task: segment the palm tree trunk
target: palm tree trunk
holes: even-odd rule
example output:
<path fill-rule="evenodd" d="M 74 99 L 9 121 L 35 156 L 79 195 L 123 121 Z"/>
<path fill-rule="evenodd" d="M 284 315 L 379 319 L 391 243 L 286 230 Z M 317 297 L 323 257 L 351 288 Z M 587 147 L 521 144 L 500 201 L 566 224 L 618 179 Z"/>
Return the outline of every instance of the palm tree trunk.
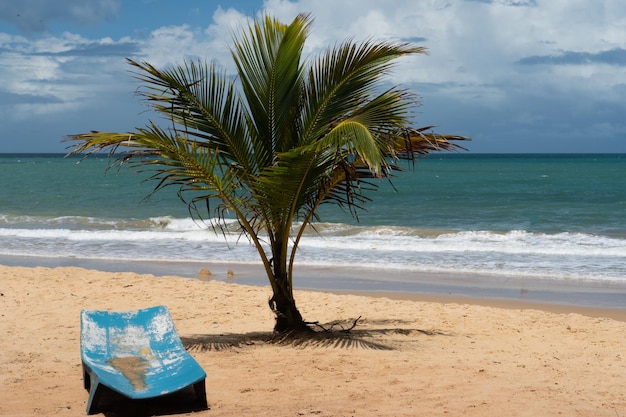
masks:
<path fill-rule="evenodd" d="M 287 266 L 286 257 L 280 249 L 274 251 L 273 266 L 273 279 L 276 285 L 272 285 L 273 289 L 273 295 L 269 302 L 271 308 L 274 312 L 276 316 L 276 321 L 274 331 L 281 333 L 292 332 L 311 331 L 311 329 L 305 322 L 301 314 L 296 306 L 292 288 L 287 270 Z M 280 248 L 280 242 L 275 247 Z"/>

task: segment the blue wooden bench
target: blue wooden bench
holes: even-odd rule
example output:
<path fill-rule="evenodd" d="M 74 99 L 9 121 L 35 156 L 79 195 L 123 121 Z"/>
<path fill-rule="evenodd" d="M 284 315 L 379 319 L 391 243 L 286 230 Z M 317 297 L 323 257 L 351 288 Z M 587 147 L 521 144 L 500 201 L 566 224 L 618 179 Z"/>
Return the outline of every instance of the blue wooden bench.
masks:
<path fill-rule="evenodd" d="M 81 357 L 83 368 L 84 387 L 89 391 L 87 414 L 97 413 L 97 404 L 105 387 L 131 399 L 145 399 L 163 396 L 193 386 L 201 407 L 207 408 L 205 383 L 206 373 L 184 347 L 177 333 L 168 309 L 164 305 L 140 310 L 121 312 L 86 310 L 81 311 Z"/>

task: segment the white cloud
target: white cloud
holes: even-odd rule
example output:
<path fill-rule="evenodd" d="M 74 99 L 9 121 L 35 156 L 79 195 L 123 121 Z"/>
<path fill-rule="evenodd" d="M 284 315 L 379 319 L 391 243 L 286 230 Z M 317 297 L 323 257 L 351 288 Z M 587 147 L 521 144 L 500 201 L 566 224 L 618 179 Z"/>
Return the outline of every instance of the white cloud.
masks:
<path fill-rule="evenodd" d="M 66 34 L 58 37 L 46 37 L 31 41 L 21 37 L 12 37 L 0 54 L 0 76 L 4 81 L 0 87 L 0 93 L 14 98 L 0 103 L 0 107 L 13 118 L 20 120 L 26 119 L 34 115 L 58 113 L 63 114 L 73 109 L 78 109 L 86 105 L 93 105 L 104 95 L 114 94 L 129 88 L 129 83 L 110 82 L 112 78 L 116 78 L 125 66 L 123 57 L 100 55 L 96 52 L 99 47 L 108 47 L 117 44 L 110 39 L 88 40 L 76 35 Z M 127 45 L 127 39 L 118 44 Z M 27 97 L 21 101 L 19 97 Z M 91 49 L 84 47 L 88 44 Z"/>
<path fill-rule="evenodd" d="M 170 26 L 158 28 L 152 32 L 150 38 L 145 44 L 142 49 L 142 55 L 145 55 L 145 59 L 155 66 L 160 67 L 170 64 L 180 62 L 184 59 L 197 54 L 200 48 L 199 41 L 196 36 L 198 32 L 190 29 L 186 24 L 181 26 Z"/>
<path fill-rule="evenodd" d="M 160 27 L 151 32 L 149 39 L 142 46 L 140 54 L 145 60 L 158 67 L 179 64 L 184 60 L 197 59 L 219 62 L 224 67 L 233 69 L 229 48 L 232 43 L 232 35 L 250 21 L 251 17 L 246 16 L 231 8 L 226 10 L 219 8 L 213 13 L 213 22 L 205 28 L 193 28 L 188 25 Z"/>
<path fill-rule="evenodd" d="M 455 133 L 470 134 L 472 130 L 483 132 L 497 128 L 513 136 L 515 126 L 543 126 L 542 134 L 589 129 L 575 126 L 578 121 L 604 134 L 624 134 L 626 124 L 615 116 L 625 107 L 626 65 L 626 3 L 621 0 L 422 0 L 345 0 L 341 1 L 319 0 L 266 0 L 258 13 L 267 12 L 285 22 L 291 21 L 300 12 L 310 12 L 315 18 L 306 51 L 314 53 L 349 38 L 360 40 L 370 38 L 413 41 L 429 49 L 430 55 L 403 58 L 394 72 L 393 80 L 422 94 L 427 123 L 449 122 Z M 73 33 L 52 34 L 34 39 L 0 33 L 0 99 L 0 108 L 10 106 L 10 114 L 67 114 L 72 111 L 101 108 L 103 99 L 110 101 L 122 96 L 128 99 L 137 86 L 124 59 L 130 57 L 145 60 L 159 67 L 179 63 L 188 58 L 215 60 L 232 70 L 229 48 L 233 33 L 252 19 L 233 8 L 217 8 L 207 26 L 169 25 L 154 28 L 141 38 L 131 30 L 118 37 L 89 38 Z M 118 12 L 120 1 L 64 0 L 62 17 L 45 7 L 38 12 L 48 21 L 72 19 L 83 22 L 108 19 Z M 14 6 L 6 7 L 3 3 L 0 7 L 0 18 L 14 12 Z M 480 124 L 480 128 L 468 128 L 460 122 Z M 612 111 L 599 111 L 612 105 Z M 33 6 L 38 0 L 29 0 Z"/>

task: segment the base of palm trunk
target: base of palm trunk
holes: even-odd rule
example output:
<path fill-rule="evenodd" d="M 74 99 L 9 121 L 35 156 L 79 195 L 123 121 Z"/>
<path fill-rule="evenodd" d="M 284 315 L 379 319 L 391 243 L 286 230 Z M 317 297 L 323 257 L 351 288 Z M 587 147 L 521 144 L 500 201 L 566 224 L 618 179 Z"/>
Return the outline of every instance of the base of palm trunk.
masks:
<path fill-rule="evenodd" d="M 294 301 L 284 300 L 278 300 L 279 297 L 274 296 L 270 301 L 270 305 L 276 316 L 276 320 L 274 330 L 274 332 L 280 333 L 295 332 L 311 332 L 312 330 L 303 319 L 302 316 L 296 306 Z"/>

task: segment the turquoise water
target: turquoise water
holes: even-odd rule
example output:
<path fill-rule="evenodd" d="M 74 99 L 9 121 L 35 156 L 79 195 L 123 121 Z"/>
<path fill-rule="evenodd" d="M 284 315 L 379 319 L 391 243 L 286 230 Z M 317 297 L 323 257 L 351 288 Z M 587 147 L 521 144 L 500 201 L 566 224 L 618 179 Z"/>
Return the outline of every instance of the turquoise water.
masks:
<path fill-rule="evenodd" d="M 433 156 L 420 160 L 413 169 L 400 174 L 393 181 L 394 188 L 384 181 L 377 192 L 368 194 L 373 200 L 359 216 L 360 225 L 383 225 L 456 230 L 491 230 L 495 231 L 524 230 L 532 232 L 586 232 L 626 237 L 626 155 L 453 155 Z M 81 216 L 98 218 L 139 219 L 162 216 L 187 217 L 189 212 L 176 196 L 174 189 L 153 195 L 146 201 L 154 184 L 143 181 L 148 175 L 134 172 L 127 168 L 107 170 L 107 157 L 80 159 L 53 155 L 0 155 L 3 188 L 0 192 L 0 215 L 63 216 Z M 333 207 L 322 209 L 322 221 L 356 223 L 350 216 Z"/>
<path fill-rule="evenodd" d="M 408 272 L 410 277 L 433 273 L 480 274 L 503 280 L 539 279 L 560 282 L 626 283 L 626 155 L 508 155 L 440 154 L 419 160 L 412 171 L 400 174 L 394 181 L 395 189 L 384 182 L 357 222 L 341 210 L 324 208 L 318 230 L 302 239 L 296 263 L 311 267 L 356 266 L 371 270 Z M 198 262 L 213 263 L 233 262 L 256 264 L 259 258 L 248 241 L 237 234 L 215 232 L 209 225 L 193 221 L 172 188 L 145 200 L 153 185 L 142 181 L 148 175 L 133 173 L 126 168 L 106 171 L 107 157 L 91 157 L 84 160 L 56 155 L 30 155 L 0 155 L 0 256 L 9 257 L 31 256 L 69 260 Z"/>
<path fill-rule="evenodd" d="M 395 182 L 398 192 L 386 187 L 376 198 L 362 222 L 414 227 L 459 230 L 480 230 L 501 231 L 520 230 L 549 233 L 578 232 L 626 237 L 626 155 L 447 155 L 420 160 L 414 173 L 405 174 Z"/>

